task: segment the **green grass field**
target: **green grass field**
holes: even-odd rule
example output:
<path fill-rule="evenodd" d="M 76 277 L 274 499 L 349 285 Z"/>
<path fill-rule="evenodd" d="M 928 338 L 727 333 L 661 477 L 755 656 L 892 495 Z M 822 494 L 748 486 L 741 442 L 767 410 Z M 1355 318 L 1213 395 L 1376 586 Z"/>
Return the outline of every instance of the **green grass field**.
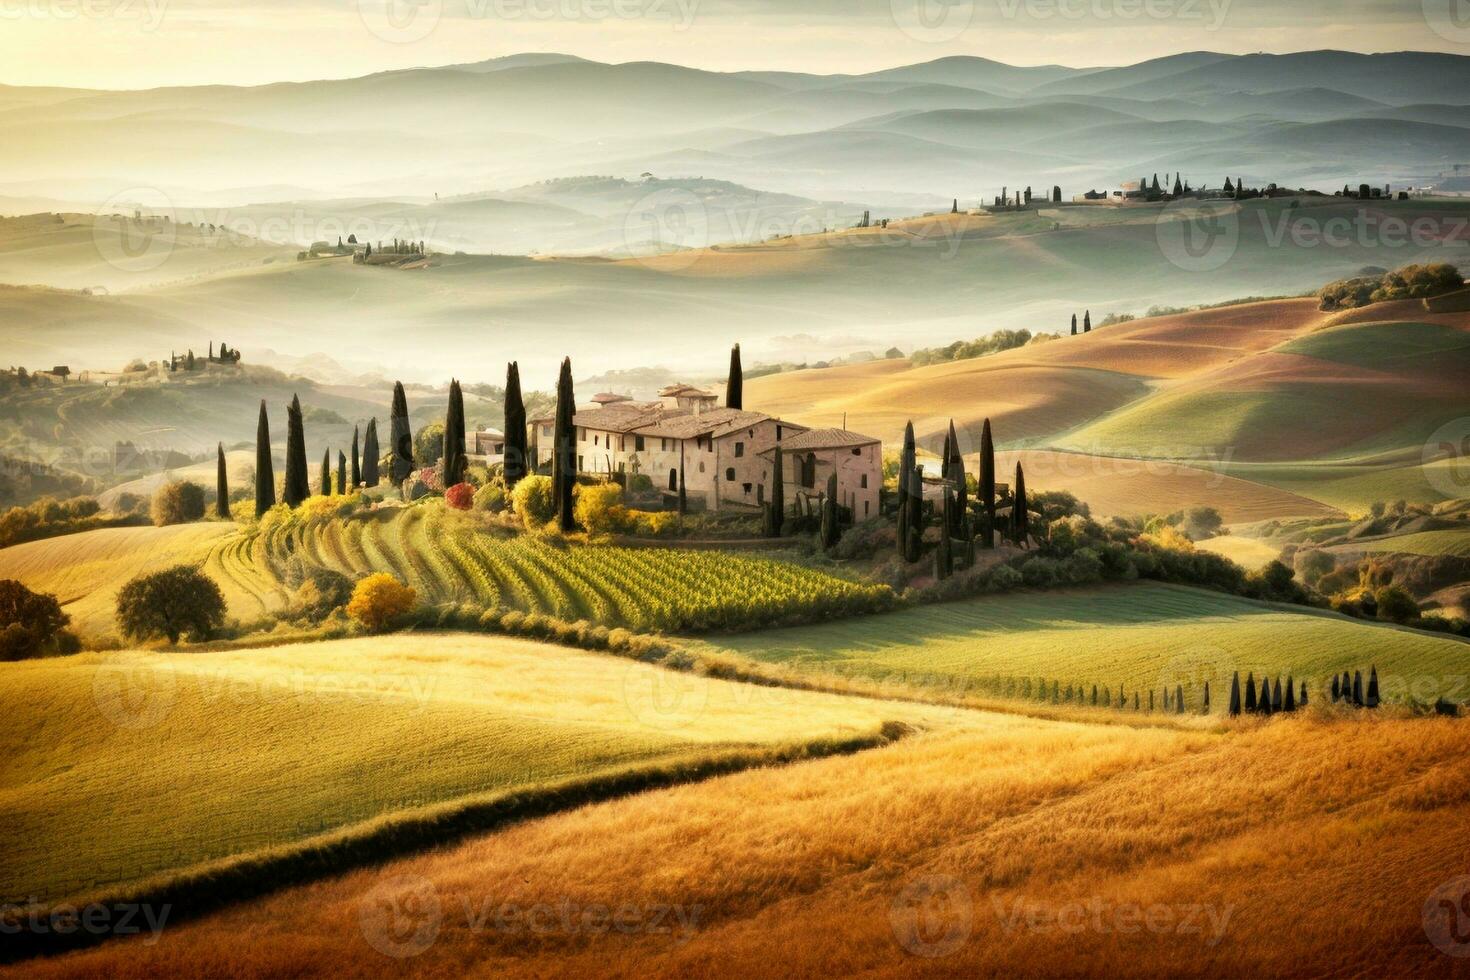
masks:
<path fill-rule="evenodd" d="M 1396 693 L 1389 678 L 1400 678 L 1421 700 L 1442 694 L 1462 700 L 1470 696 L 1464 677 L 1470 670 L 1470 643 L 1309 610 L 1297 610 L 1180 586 L 1142 583 L 1082 590 L 1009 594 L 925 607 L 880 616 L 720 639 L 717 649 L 807 675 L 858 677 L 889 691 L 934 695 L 1020 695 L 1022 682 L 1094 685 L 1144 692 L 1184 685 L 1187 705 L 1198 709 L 1205 680 L 1210 682 L 1214 712 L 1226 708 L 1231 672 L 1296 676 L 1316 692 L 1335 670 L 1378 668 L 1388 697 Z"/>
<path fill-rule="evenodd" d="M 744 685 L 674 673 L 644 664 L 504 638 L 413 634 L 232 652 L 92 654 L 0 665 L 0 701 L 7 705 L 8 750 L 0 775 L 0 804 L 7 816 L 0 838 L 0 903 L 116 891 L 204 864 L 273 848 L 290 848 L 388 814 L 412 813 L 465 798 L 552 786 L 564 780 L 663 766 L 731 751 L 872 734 L 887 720 L 938 721 L 948 713 L 915 706 Z"/>
<path fill-rule="evenodd" d="M 1282 353 L 1297 354 L 1348 365 L 1389 371 L 1404 367 L 1412 368 L 1423 358 L 1450 358 L 1452 363 L 1465 364 L 1470 357 L 1470 333 L 1440 324 L 1408 322 L 1380 322 L 1355 324 L 1318 331 L 1285 343 L 1275 349 Z"/>
<path fill-rule="evenodd" d="M 1441 556 L 1470 557 L 1470 529 L 1426 531 L 1396 536 L 1380 541 L 1364 542 L 1360 544 L 1364 551 L 1379 553 L 1393 553 L 1426 556 Z"/>

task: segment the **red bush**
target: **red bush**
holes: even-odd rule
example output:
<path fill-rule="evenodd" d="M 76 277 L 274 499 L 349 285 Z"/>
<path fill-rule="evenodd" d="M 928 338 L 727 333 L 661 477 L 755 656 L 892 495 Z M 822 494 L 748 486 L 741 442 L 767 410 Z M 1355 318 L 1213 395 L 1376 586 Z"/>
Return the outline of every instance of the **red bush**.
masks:
<path fill-rule="evenodd" d="M 454 509 L 465 510 L 470 510 L 473 502 L 475 489 L 472 485 L 462 482 L 451 487 L 446 491 L 445 496 L 446 503 Z"/>

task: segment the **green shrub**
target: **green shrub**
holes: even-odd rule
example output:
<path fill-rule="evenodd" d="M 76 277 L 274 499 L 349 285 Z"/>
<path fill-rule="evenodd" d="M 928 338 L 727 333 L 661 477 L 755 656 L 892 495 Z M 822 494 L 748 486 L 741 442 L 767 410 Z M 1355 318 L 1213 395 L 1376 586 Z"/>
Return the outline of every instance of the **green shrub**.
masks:
<path fill-rule="evenodd" d="M 474 511 L 493 513 L 502 513 L 510 505 L 510 498 L 503 485 L 499 481 L 485 483 L 476 491 L 473 498 L 472 507 Z"/>
<path fill-rule="evenodd" d="M 186 481 L 171 481 L 158 488 L 152 497 L 150 514 L 153 525 L 159 527 L 192 522 L 202 519 L 205 509 L 205 497 L 203 489 L 197 485 Z"/>
<path fill-rule="evenodd" d="M 523 524 L 528 530 L 538 529 L 545 526 L 555 514 L 555 503 L 551 477 L 534 475 L 525 477 L 516 484 L 512 494 L 512 505 Z"/>
<path fill-rule="evenodd" d="M 0 661 L 12 661 L 36 656 L 49 650 L 57 650 L 57 639 L 63 635 L 63 630 L 70 618 L 61 609 L 57 599 L 54 595 L 32 592 L 17 580 L 0 580 Z"/>

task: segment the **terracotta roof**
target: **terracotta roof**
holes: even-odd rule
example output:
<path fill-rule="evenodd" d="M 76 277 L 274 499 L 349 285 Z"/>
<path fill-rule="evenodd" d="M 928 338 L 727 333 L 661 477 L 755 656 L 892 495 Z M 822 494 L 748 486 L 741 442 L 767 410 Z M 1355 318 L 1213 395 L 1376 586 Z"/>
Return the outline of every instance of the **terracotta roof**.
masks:
<path fill-rule="evenodd" d="M 842 429 L 834 428 L 806 430 L 783 440 L 780 445 L 786 451 L 811 451 L 825 449 L 856 448 L 880 443 L 879 439 Z"/>
<path fill-rule="evenodd" d="M 718 437 L 772 419 L 767 414 L 728 408 L 714 408 L 695 414 L 684 413 L 667 415 L 650 425 L 639 429 L 639 434 L 664 438 L 684 439 L 707 435 Z"/>

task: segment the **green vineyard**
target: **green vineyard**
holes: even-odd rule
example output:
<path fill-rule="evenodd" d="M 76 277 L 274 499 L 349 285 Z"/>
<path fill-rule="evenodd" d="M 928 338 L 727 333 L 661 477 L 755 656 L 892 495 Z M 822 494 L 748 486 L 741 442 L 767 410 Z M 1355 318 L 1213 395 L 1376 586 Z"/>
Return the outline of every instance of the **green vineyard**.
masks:
<path fill-rule="evenodd" d="M 204 567 L 231 595 L 249 595 L 265 609 L 277 608 L 287 599 L 286 565 L 294 558 L 356 579 L 375 572 L 388 572 L 415 588 L 426 602 L 471 603 L 497 611 L 515 610 L 632 629 L 680 632 L 746 628 L 851 615 L 890 607 L 897 598 L 889 587 L 866 585 L 784 561 L 714 552 L 656 548 L 592 547 L 486 529 L 478 521 L 434 503 L 339 515 L 314 515 L 280 509 L 215 545 Z"/>

